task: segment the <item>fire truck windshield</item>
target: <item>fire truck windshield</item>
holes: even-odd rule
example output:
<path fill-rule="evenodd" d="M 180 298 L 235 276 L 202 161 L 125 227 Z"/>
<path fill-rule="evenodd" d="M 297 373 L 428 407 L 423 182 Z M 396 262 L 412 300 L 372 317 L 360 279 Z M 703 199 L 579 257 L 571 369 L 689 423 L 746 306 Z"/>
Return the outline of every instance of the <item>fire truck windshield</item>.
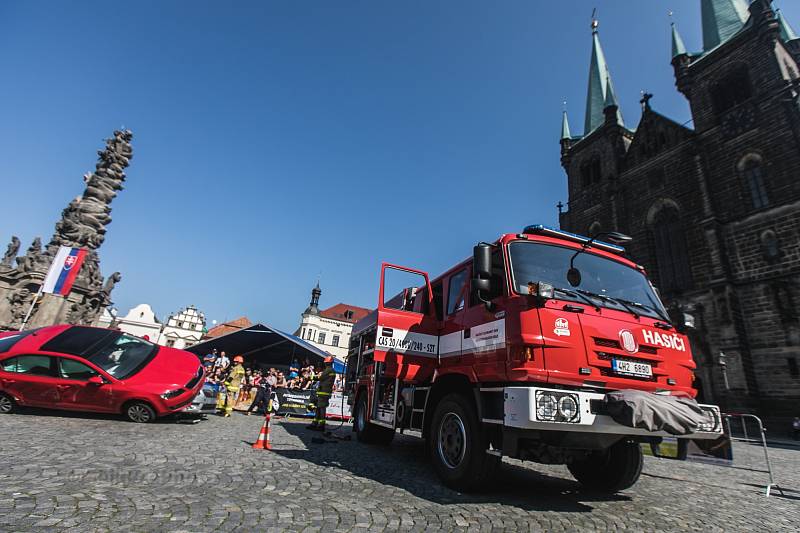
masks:
<path fill-rule="evenodd" d="M 619 262 L 591 253 L 591 248 L 575 258 L 574 266 L 581 271 L 581 283 L 576 287 L 572 287 L 567 280 L 567 272 L 570 267 L 570 259 L 575 253 L 575 249 L 528 241 L 514 241 L 509 246 L 512 276 L 512 285 L 515 291 L 521 294 L 528 294 L 529 283 L 545 283 L 551 285 L 559 292 L 558 297 L 566 299 L 586 302 L 574 292 L 579 291 L 581 295 L 590 297 L 598 306 L 630 311 L 631 305 L 635 307 L 637 313 L 655 318 L 666 319 L 667 313 L 647 278 L 640 272 Z"/>

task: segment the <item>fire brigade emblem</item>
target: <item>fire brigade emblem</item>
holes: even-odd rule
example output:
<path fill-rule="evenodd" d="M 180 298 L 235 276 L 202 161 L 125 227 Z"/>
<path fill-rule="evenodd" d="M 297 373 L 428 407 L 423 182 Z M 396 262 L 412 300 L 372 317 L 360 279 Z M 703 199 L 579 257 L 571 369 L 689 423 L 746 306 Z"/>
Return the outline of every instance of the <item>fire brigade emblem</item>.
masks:
<path fill-rule="evenodd" d="M 74 256 L 69 256 L 65 259 L 64 266 L 64 270 L 70 270 L 77 260 L 78 259 Z"/>
<path fill-rule="evenodd" d="M 554 331 L 555 335 L 560 336 L 570 336 L 569 323 L 567 319 L 563 318 L 559 318 L 555 320 L 555 326 Z"/>
<path fill-rule="evenodd" d="M 621 345 L 624 350 L 629 353 L 636 353 L 638 350 L 638 344 L 632 332 L 628 330 L 621 330 L 619 333 L 619 337 Z"/>

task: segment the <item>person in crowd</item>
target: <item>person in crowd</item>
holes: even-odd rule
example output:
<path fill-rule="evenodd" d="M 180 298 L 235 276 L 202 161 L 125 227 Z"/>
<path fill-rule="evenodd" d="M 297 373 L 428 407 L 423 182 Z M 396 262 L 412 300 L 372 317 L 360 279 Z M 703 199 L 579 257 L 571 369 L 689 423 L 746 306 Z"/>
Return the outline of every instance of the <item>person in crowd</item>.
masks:
<path fill-rule="evenodd" d="M 231 368 L 224 382 L 227 395 L 225 403 L 224 416 L 230 418 L 235 404 L 236 398 L 244 380 L 245 372 L 243 365 L 244 361 L 243 357 L 240 355 L 234 356 L 234 364 Z"/>
<path fill-rule="evenodd" d="M 329 356 L 324 359 L 325 364 L 325 368 L 319 376 L 319 385 L 317 389 L 316 411 L 314 420 L 311 425 L 307 426 L 309 430 L 324 431 L 326 420 L 326 413 L 332 391 L 336 375 L 333 369 L 333 357 Z"/>
<path fill-rule="evenodd" d="M 255 396 L 253 401 L 247 410 L 246 415 L 251 415 L 254 409 L 259 408 L 265 415 L 269 409 L 269 402 L 272 391 L 272 386 L 268 377 L 259 380 L 259 384 L 256 390 Z"/>
<path fill-rule="evenodd" d="M 215 368 L 219 368 L 226 371 L 230 365 L 230 361 L 226 354 L 223 350 L 218 357 L 215 362 Z"/>
<path fill-rule="evenodd" d="M 288 388 L 288 384 L 286 378 L 283 373 L 283 372 L 278 371 L 277 373 L 276 380 L 276 387 L 279 388 Z"/>

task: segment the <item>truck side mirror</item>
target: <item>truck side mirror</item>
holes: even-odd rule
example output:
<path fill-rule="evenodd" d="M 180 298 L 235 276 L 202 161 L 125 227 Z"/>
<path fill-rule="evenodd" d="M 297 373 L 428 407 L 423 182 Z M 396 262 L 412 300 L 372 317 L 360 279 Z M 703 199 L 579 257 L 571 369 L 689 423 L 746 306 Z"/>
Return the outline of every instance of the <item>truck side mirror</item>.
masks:
<path fill-rule="evenodd" d="M 473 267 L 472 290 L 479 301 L 483 302 L 488 310 L 492 310 L 494 306 L 483 294 L 491 290 L 492 256 L 492 246 L 486 243 L 480 243 L 473 248 Z"/>

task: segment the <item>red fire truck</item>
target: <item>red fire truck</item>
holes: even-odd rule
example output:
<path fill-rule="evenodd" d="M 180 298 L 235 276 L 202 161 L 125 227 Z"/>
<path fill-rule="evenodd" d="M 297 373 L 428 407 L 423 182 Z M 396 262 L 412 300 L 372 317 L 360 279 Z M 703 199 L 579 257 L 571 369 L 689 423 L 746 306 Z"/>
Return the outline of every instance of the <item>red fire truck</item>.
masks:
<path fill-rule="evenodd" d="M 625 258 L 623 244 L 631 239 L 616 232 L 589 238 L 542 226 L 528 226 L 522 233 L 502 235 L 496 242 L 476 245 L 472 256 L 431 281 L 423 271 L 383 263 L 377 309 L 354 326 L 348 357 L 346 390 L 354 418 L 354 429 L 360 442 L 389 444 L 396 430 L 418 434 L 426 440 L 432 463 L 445 484 L 460 490 L 477 489 L 492 475 L 504 456 L 550 464 L 566 464 L 579 483 L 596 490 L 615 492 L 634 485 L 642 471 L 641 443 L 672 434 L 694 439 L 717 439 L 722 433 L 718 407 L 694 404 L 693 371 L 695 367 L 687 338 L 677 331 L 642 267 Z M 699 420 L 678 431 L 663 429 L 665 420 L 681 419 L 681 410 L 688 402 L 700 413 Z M 633 416 L 625 417 L 608 398 L 621 392 L 637 395 Z M 653 416 L 651 399 L 658 405 Z"/>

